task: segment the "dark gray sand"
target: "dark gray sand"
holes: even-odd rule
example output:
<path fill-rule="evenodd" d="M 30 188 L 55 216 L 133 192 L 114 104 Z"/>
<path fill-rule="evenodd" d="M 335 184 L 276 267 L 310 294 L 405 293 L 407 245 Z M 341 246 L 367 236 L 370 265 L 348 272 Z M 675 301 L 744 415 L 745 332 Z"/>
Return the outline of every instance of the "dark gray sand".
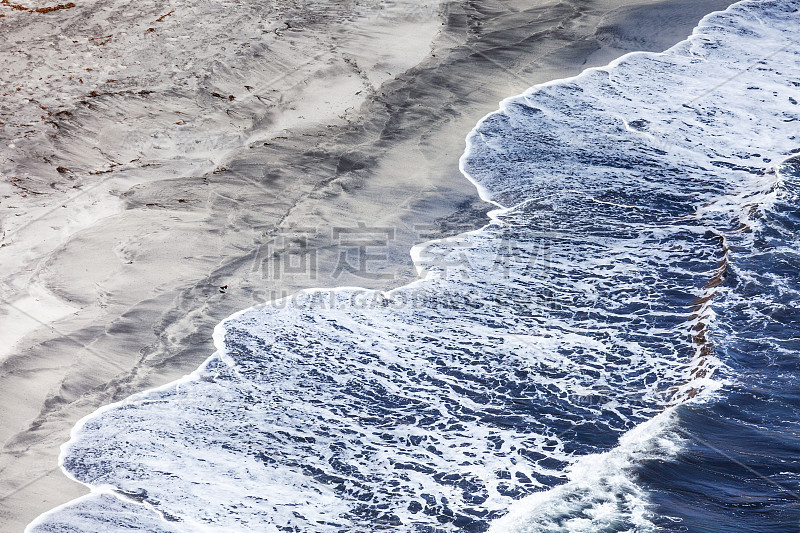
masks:
<path fill-rule="evenodd" d="M 91 223 L 30 264 L 37 285 L 75 309 L 29 333 L 17 343 L 0 366 L 0 443 L 0 520 L 4 531 L 19 531 L 38 514 L 87 492 L 85 488 L 65 478 L 57 465 L 58 448 L 78 420 L 101 406 L 189 373 L 213 352 L 211 333 L 216 324 L 235 311 L 306 287 L 348 285 L 381 288 L 395 287 L 416 276 L 408 252 L 415 243 L 483 225 L 487 208 L 457 168 L 467 132 L 502 99 L 545 81 L 576 75 L 586 67 L 602 65 L 631 50 L 663 50 L 686 37 L 702 15 L 729 5 L 726 0 L 642 2 L 623 0 L 570 1 L 558 2 L 491 1 L 443 3 L 439 22 L 436 13 L 409 13 L 409 17 L 426 17 L 442 27 L 419 65 L 383 80 L 379 58 L 367 68 L 346 61 L 363 86 L 360 105 L 327 118 L 324 100 L 308 120 L 284 120 L 319 95 L 315 82 L 324 88 L 338 78 L 315 73 L 266 95 L 275 111 L 262 116 L 263 124 L 251 123 L 246 135 L 232 135 L 215 149 L 225 157 L 158 159 L 157 164 L 141 163 L 133 169 L 148 176 L 126 182 L 123 167 L 111 193 L 125 207 Z M 115 161 L 127 156 L 125 143 L 105 132 L 134 126 L 147 94 L 130 93 L 103 97 L 74 109 L 61 123 L 51 149 L 68 173 L 50 174 L 63 182 L 80 166 L 84 171 L 107 160 L 86 162 L 86 153 L 98 152 Z M 152 108 L 174 108 L 174 122 L 206 113 L 211 121 L 246 113 L 248 104 L 243 98 L 224 101 L 228 92 L 186 105 L 181 94 L 166 92 L 152 96 Z M 329 20 L 347 13 L 318 13 L 311 17 L 297 15 L 275 35 L 305 42 L 309 68 L 331 61 L 329 55 L 314 56 L 311 41 L 332 27 Z M 369 35 L 371 25 L 347 26 Z M 154 156 L 155 144 L 139 156 Z"/>

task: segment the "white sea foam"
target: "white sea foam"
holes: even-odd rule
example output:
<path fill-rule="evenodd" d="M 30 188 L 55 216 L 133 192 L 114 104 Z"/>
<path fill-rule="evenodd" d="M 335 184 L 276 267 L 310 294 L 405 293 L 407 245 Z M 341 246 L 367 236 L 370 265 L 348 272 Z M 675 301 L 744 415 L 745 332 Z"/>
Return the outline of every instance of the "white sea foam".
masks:
<path fill-rule="evenodd" d="M 662 54 L 633 54 L 572 79 L 540 86 L 502 103 L 500 112 L 487 116 L 471 134 L 460 166 L 484 198 L 500 206 L 484 229 L 416 247 L 412 255 L 424 279 L 386 293 L 353 288 L 309 291 L 231 316 L 214 331 L 218 352 L 190 377 L 102 409 L 79 423 L 62 452 L 61 465 L 74 479 L 105 490 L 42 516 L 28 531 L 111 530 L 124 523 L 130 530 L 199 531 L 483 531 L 496 518 L 495 531 L 645 531 L 654 527 L 645 489 L 636 484 L 635 467 L 643 461 L 672 458 L 681 444 L 672 432 L 677 404 L 704 396 L 721 384 L 713 344 L 716 301 L 729 268 L 731 240 L 743 238 L 741 224 L 757 229 L 758 213 L 769 208 L 781 183 L 774 167 L 798 147 L 793 124 L 800 116 L 792 98 L 800 84 L 800 54 L 790 41 L 800 19 L 797 1 L 741 3 L 705 19 L 690 39 Z"/>
<path fill-rule="evenodd" d="M 679 452 L 681 439 L 672 432 L 675 415 L 672 408 L 635 428 L 623 436 L 616 447 L 607 452 L 585 456 L 575 461 L 568 469 L 568 482 L 546 492 L 535 493 L 515 503 L 507 515 L 493 523 L 489 533 L 593 533 L 599 531 L 626 531 L 643 533 L 656 530 L 648 519 L 649 513 L 647 495 L 635 482 L 633 472 L 637 465 L 648 460 L 669 460 Z"/>

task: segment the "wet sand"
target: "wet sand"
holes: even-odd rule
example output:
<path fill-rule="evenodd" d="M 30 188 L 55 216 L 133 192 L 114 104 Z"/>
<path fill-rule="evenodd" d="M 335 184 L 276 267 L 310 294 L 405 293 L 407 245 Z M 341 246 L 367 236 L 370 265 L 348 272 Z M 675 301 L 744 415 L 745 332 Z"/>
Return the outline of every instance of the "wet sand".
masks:
<path fill-rule="evenodd" d="M 396 286 L 415 276 L 408 252 L 413 243 L 482 225 L 487 208 L 457 169 L 466 134 L 499 101 L 543 81 L 570 76 L 634 50 L 662 50 L 683 39 L 705 13 L 728 6 L 723 0 L 644 2 L 610 0 L 558 2 L 395 3 L 380 9 L 345 3 L 304 13 L 278 1 L 257 18 L 239 5 L 214 14 L 200 1 L 183 10 L 144 2 L 102 17 L 120 2 L 109 0 L 87 12 L 82 6 L 41 14 L 3 8 L 0 29 L 17 53 L 4 56 L 2 112 L 0 205 L 4 235 L 0 249 L 4 277 L 1 294 L 0 401 L 0 520 L 6 531 L 19 531 L 38 514 L 86 492 L 57 468 L 58 448 L 78 420 L 98 407 L 192 372 L 212 351 L 212 327 L 232 312 L 305 287 L 347 285 L 384 288 Z M 200 24 L 214 42 L 197 41 L 185 30 Z M 42 90 L 40 77 L 52 80 L 53 91 Z M 66 53 L 71 40 L 83 47 Z M 128 42 L 121 26 L 137 38 Z M 46 56 L 50 70 L 40 70 Z"/>

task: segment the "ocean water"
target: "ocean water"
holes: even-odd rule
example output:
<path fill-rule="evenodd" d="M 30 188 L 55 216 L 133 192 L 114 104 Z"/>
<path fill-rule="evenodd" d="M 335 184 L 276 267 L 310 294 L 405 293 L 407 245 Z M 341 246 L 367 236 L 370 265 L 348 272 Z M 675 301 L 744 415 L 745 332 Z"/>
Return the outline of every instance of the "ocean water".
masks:
<path fill-rule="evenodd" d="M 483 532 L 800 531 L 800 333 L 799 302 L 800 155 L 800 0 L 742 2 L 705 18 L 690 39 L 661 54 L 637 53 L 577 77 L 532 88 L 483 119 L 469 135 L 461 167 L 483 198 L 498 205 L 490 224 L 477 231 L 419 245 L 412 251 L 421 280 L 386 293 L 354 288 L 309 291 L 229 317 L 214 330 L 218 351 L 189 377 L 107 407 L 80 421 L 62 450 L 61 467 L 73 478 L 92 487 L 92 493 L 39 517 L 27 531 L 270 532 Z"/>

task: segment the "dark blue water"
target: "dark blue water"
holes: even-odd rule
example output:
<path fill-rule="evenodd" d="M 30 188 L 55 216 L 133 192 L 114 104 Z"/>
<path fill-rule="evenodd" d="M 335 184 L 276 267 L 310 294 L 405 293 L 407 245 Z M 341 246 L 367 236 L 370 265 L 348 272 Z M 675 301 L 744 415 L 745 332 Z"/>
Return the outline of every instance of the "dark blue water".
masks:
<path fill-rule="evenodd" d="M 637 473 L 652 492 L 652 501 L 658 504 L 658 513 L 682 518 L 681 523 L 661 522 L 665 530 L 717 533 L 742 531 L 771 533 L 800 531 L 800 311 L 800 247 L 798 241 L 800 226 L 800 166 L 793 162 L 782 169 L 781 193 L 773 208 L 761 216 L 761 227 L 752 238 L 732 247 L 732 272 L 726 282 L 728 290 L 719 305 L 716 350 L 726 367 L 725 375 L 731 382 L 711 405 L 686 405 L 679 408 L 679 432 L 687 438 L 686 448 L 674 463 L 655 463 L 644 465 Z"/>

